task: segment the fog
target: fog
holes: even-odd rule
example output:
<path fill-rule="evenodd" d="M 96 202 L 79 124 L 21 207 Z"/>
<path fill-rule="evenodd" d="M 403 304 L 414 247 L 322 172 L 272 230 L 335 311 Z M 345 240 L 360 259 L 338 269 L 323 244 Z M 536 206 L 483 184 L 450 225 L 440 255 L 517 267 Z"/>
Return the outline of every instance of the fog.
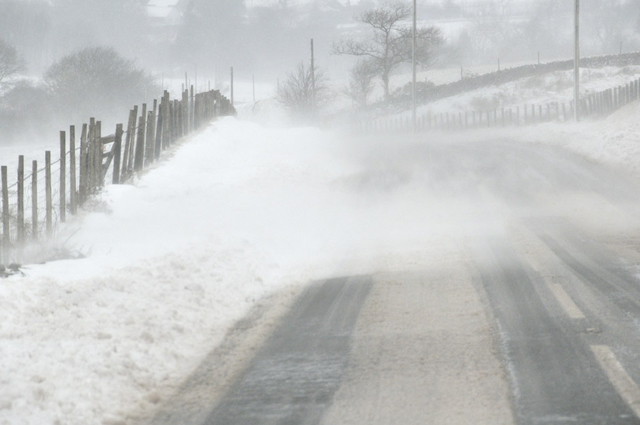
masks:
<path fill-rule="evenodd" d="M 385 38 L 353 19 L 379 4 L 371 0 L 48 0 L 0 0 L 0 120 L 0 165 L 8 165 L 13 184 L 18 154 L 41 161 L 44 148 L 56 152 L 58 132 L 96 117 L 107 135 L 134 104 L 149 103 L 166 89 L 175 98 L 185 84 L 202 91 L 213 87 L 230 97 L 230 68 L 235 69 L 235 100 L 239 118 L 220 117 L 165 151 L 161 159 L 125 183 L 104 185 L 48 239 L 34 237 L 23 253 L 30 262 L 0 282 L 1 368 L 0 423 L 128 424 L 149 423 L 211 353 L 221 356 L 209 372 L 217 387 L 197 399 L 208 413 L 249 364 L 301 290 L 317 280 L 354 275 L 370 281 L 371 290 L 353 332 L 340 325 L 335 338 L 316 343 L 304 329 L 299 345 L 320 352 L 335 341 L 353 341 L 353 351 L 344 354 L 343 389 L 355 388 L 352 399 L 314 394 L 308 398 L 323 405 L 354 408 L 354 423 L 372 423 L 367 415 L 383 404 L 393 424 L 395 409 L 421 425 L 436 417 L 450 423 L 482 423 L 468 407 L 475 401 L 486 423 L 537 422 L 558 418 L 634 418 L 608 401 L 623 402 L 591 353 L 612 346 L 609 363 L 634 375 L 622 387 L 636 387 L 640 347 L 638 278 L 640 218 L 640 106 L 637 100 L 577 122 L 551 115 L 550 102 L 570 104 L 573 72 L 562 67 L 541 75 L 532 65 L 511 81 L 463 86 L 474 74 L 497 73 L 497 68 L 572 58 L 572 0 L 469 0 L 419 1 L 422 44 L 418 114 L 439 114 L 439 127 L 429 132 L 355 131 L 354 125 L 373 120 L 409 123 L 411 76 L 407 61 L 407 1 L 394 10 L 405 17 L 393 34 L 399 46 L 391 68 L 363 59 L 362 50 Z M 583 55 L 609 55 L 639 48 L 640 1 L 583 0 Z M 582 69 L 583 95 L 640 83 L 640 63 L 603 64 L 599 70 Z M 468 111 L 495 111 L 489 127 L 444 131 L 443 114 L 461 117 Z M 322 380 L 306 379 L 326 363 L 308 369 L 296 354 L 285 356 L 304 366 L 284 381 L 306 388 Z M 505 125 L 498 127 L 498 110 L 525 106 L 537 115 Z M 11 226 L 22 227 L 18 184 L 11 186 Z M 302 310 L 340 312 L 339 304 L 321 299 Z M 452 84 L 465 90 L 438 98 L 437 85 Z M 30 196 L 51 190 L 41 178 Z M 310 39 L 314 39 L 316 71 L 310 67 Z M 272 362 L 270 378 L 289 369 Z M 567 304 L 582 317 L 577 321 L 563 310 Z M 507 419 L 497 420 L 496 400 Z M 50 205 L 39 201 L 30 205 L 37 211 Z M 60 180 L 54 170 L 54 201 Z M 2 246 L 17 234 L 11 228 Z M 170 414 L 194 407 L 188 402 Z M 285 403 L 306 401 L 297 395 Z"/>
<path fill-rule="evenodd" d="M 228 118 L 218 121 L 177 150 L 170 159 L 141 176 L 135 185 L 108 185 L 96 200 L 98 206 L 61 230 L 60 241 L 86 258 L 25 267 L 27 276 L 4 285 L 3 331 L 9 333 L 0 389 L 7 406 L 0 415 L 10 423 L 43 421 L 76 424 L 98 424 L 133 417 L 132 423 L 146 423 L 185 378 L 224 337 L 225 331 L 268 295 L 283 292 L 278 300 L 287 306 L 302 284 L 310 280 L 357 274 L 419 272 L 429 280 L 438 275 L 433 287 L 450 290 L 452 300 L 467 300 L 474 290 L 478 251 L 491 259 L 490 245 L 500 241 L 512 255 L 500 264 L 511 267 L 510 258 L 527 252 L 527 261 L 549 261 L 531 229 L 550 223 L 563 230 L 580 228 L 584 237 L 612 240 L 638 227 L 638 187 L 623 176 L 565 151 L 538 143 L 523 143 L 522 134 L 484 130 L 458 135 L 434 133 L 413 138 L 403 134 L 354 137 L 313 129 L 272 129 Z M 450 311 L 456 317 L 472 308 L 469 324 L 484 317 L 481 304 L 472 297 Z M 462 388 L 483 393 L 487 389 L 485 375 L 470 385 L 466 368 Z M 426 291 L 419 299 L 419 310 L 433 315 L 433 308 L 424 308 L 424 298 L 439 304 L 448 299 Z M 383 286 L 396 294 L 403 286 L 394 274 Z M 477 335 L 463 333 L 464 340 L 477 347 Z M 428 319 L 439 324 L 447 317 L 435 314 Z M 480 336 L 489 344 L 495 336 L 487 331 Z M 406 307 L 399 311 L 406 323 L 418 323 L 406 318 Z M 385 317 L 376 309 L 376 327 Z M 495 412 L 483 404 L 481 411 L 490 416 Z M 550 268 L 555 280 L 562 269 Z M 415 408 L 410 414 L 432 413 Z"/>
<path fill-rule="evenodd" d="M 229 92 L 229 68 L 234 66 L 237 81 L 253 81 L 273 87 L 272 91 L 262 91 L 267 98 L 276 92 L 276 88 L 299 63 L 310 61 L 309 40 L 314 38 L 316 64 L 328 77 L 336 98 L 343 98 L 349 72 L 358 58 L 333 54 L 335 43 L 345 39 L 365 40 L 372 35 L 368 28 L 354 19 L 379 4 L 371 0 L 308 1 L 228 0 L 221 1 L 191 0 L 180 1 L 166 0 L 1 0 L 0 5 L 0 39 L 16 50 L 21 65 L 19 71 L 0 80 L 0 119 L 2 123 L 2 143 L 35 140 L 94 116 L 105 121 L 124 121 L 133 102 L 140 103 L 154 99 L 175 80 L 183 81 L 186 72 L 189 84 L 199 83 L 200 90 L 210 86 Z M 418 1 L 418 25 L 434 25 L 442 31 L 445 42 L 428 66 L 457 69 L 487 64 L 534 63 L 570 58 L 572 54 L 573 0 L 488 0 Z M 148 76 L 134 91 L 115 86 L 91 93 L 80 84 L 78 90 L 87 103 L 59 96 L 45 76 L 53 65 L 86 47 L 109 47 Z M 582 0 L 582 55 L 612 54 L 637 50 L 640 7 L 637 2 L 621 0 L 610 2 Z M 332 105 L 329 114 L 352 107 L 346 98 Z M 116 93 L 120 103 L 100 105 L 106 93 Z M 408 68 L 400 66 L 393 73 L 406 73 Z M 375 103 L 382 100 L 377 93 L 369 101 Z"/>

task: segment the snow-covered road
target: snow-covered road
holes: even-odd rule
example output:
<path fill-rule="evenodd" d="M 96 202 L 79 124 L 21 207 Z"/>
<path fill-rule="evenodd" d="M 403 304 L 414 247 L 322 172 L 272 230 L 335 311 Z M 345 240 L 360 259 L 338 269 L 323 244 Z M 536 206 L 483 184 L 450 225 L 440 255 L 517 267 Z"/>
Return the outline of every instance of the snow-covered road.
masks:
<path fill-rule="evenodd" d="M 252 309 L 276 303 L 280 309 L 290 304 L 309 281 L 337 276 L 364 275 L 384 276 L 370 300 L 387 298 L 385 285 L 395 282 L 394 273 L 419 273 L 429 270 L 461 271 L 472 257 L 474 241 L 508 237 L 518 251 L 535 245 L 519 224 L 530 215 L 568 217 L 574 225 L 619 250 L 638 227 L 632 198 L 602 199 L 617 192 L 596 185 L 600 168 L 539 142 L 554 142 L 597 160 L 636 169 L 629 153 L 638 148 L 623 141 L 637 130 L 632 107 L 612 117 L 611 131 L 604 124 L 567 127 L 541 126 L 531 129 L 449 135 L 429 135 L 423 138 L 359 139 L 311 128 L 271 129 L 229 118 L 216 122 L 131 185 L 107 187 L 100 201 L 63 229 L 58 239 L 65 249 L 83 252 L 88 258 L 24 267 L 26 276 L 0 280 L 0 424 L 145 424 L 171 397 L 186 379 L 224 340 L 226 332 Z M 449 303 L 429 311 L 434 322 L 454 326 L 462 332 L 448 347 L 465 351 L 463 342 L 479 341 L 478 357 L 492 351 L 490 321 L 459 311 L 483 311 L 472 274 L 464 272 Z M 356 328 L 367 335 L 384 306 L 369 301 Z M 354 387 L 343 386 L 337 394 L 349 401 L 367 381 L 354 370 Z M 444 350 L 434 354 L 433 361 L 463 359 Z M 353 414 L 337 403 L 329 418 Z M 495 381 L 496 394 L 507 386 L 506 379 Z M 439 377 L 456 382 L 456 374 L 444 374 Z M 248 345 L 247 356 L 256 351 L 256 342 Z M 478 340 L 464 337 L 474 328 Z M 411 290 L 397 300 L 413 298 Z M 475 380 L 477 390 L 482 391 L 482 380 Z M 454 301 L 467 298 L 464 308 Z M 497 365 L 479 364 L 480 369 Z"/>
<path fill-rule="evenodd" d="M 248 353 L 220 351 L 208 359 L 209 364 L 194 373 L 173 401 L 162 408 L 152 424 L 336 424 L 441 423 L 530 424 L 563 422 L 632 424 L 638 422 L 640 329 L 640 293 L 637 273 L 640 227 L 640 184 L 624 173 L 602 167 L 559 149 L 504 141 L 457 142 L 421 141 L 417 143 L 396 138 L 392 143 L 370 139 L 367 153 L 360 156 L 363 164 L 371 164 L 350 183 L 356 194 L 383 189 L 387 200 L 399 195 L 441 202 L 454 198 L 475 215 L 440 217 L 437 224 L 458 224 L 464 232 L 449 231 L 446 245 L 435 239 L 422 239 L 437 248 L 419 261 L 421 269 L 402 273 L 382 273 L 319 282 L 300 296 L 289 313 L 271 330 L 264 331 L 271 336 Z M 201 385 L 220 373 L 206 372 L 229 363 L 229 355 L 246 358 L 225 385 Z M 384 180 L 370 159 L 385 158 Z M 242 333 L 233 332 L 231 340 L 242 339 Z"/>
<path fill-rule="evenodd" d="M 57 238 L 65 249 L 80 252 L 88 258 L 24 267 L 26 276 L 0 280 L 0 423 L 48 424 L 58 422 L 68 424 L 134 423 L 152 412 L 222 339 L 227 329 L 263 297 L 278 291 L 296 293 L 300 284 L 323 277 L 413 267 L 435 247 L 433 241 L 466 231 L 452 224 L 451 215 L 472 220 L 477 213 L 460 207 L 459 201 L 443 193 L 441 201 L 411 195 L 411 171 L 389 169 L 385 151 L 370 151 L 371 146 L 311 128 L 274 130 L 226 118 L 175 150 L 175 154 L 139 179 L 134 185 L 108 186 L 99 202 L 68 225 Z M 393 159 L 402 167 L 403 155 Z"/>

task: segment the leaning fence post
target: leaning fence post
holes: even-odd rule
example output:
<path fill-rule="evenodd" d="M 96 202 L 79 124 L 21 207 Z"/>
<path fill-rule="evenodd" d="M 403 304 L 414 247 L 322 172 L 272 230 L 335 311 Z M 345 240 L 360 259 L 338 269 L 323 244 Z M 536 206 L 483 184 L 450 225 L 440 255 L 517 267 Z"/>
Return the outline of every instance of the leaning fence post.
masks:
<path fill-rule="evenodd" d="M 174 99 L 172 103 L 172 118 L 171 122 L 172 128 L 172 143 L 174 143 L 180 138 L 179 127 L 179 119 L 180 107 L 178 99 Z"/>
<path fill-rule="evenodd" d="M 95 188 L 102 187 L 104 181 L 102 175 L 102 140 L 101 125 L 101 121 L 96 121 L 94 141 L 95 145 L 94 156 L 95 164 L 94 169 L 94 173 Z"/>
<path fill-rule="evenodd" d="M 60 220 L 62 223 L 66 222 L 66 135 L 65 131 L 60 131 L 60 191 L 59 195 L 60 199 Z"/>
<path fill-rule="evenodd" d="M 133 107 L 132 118 L 133 118 L 131 131 L 129 137 L 130 142 L 128 148 L 128 159 L 124 166 L 126 167 L 127 176 L 130 175 L 133 170 L 134 164 L 135 144 L 137 131 L 137 125 L 138 107 L 137 105 Z"/>
<path fill-rule="evenodd" d="M 34 241 L 38 239 L 38 164 L 36 160 L 33 160 L 32 165 L 32 210 L 31 214 L 32 226 L 32 238 Z"/>
<path fill-rule="evenodd" d="M 69 166 L 70 176 L 70 209 L 71 213 L 75 215 L 77 212 L 77 203 L 76 170 L 76 157 L 75 134 L 75 126 L 71 125 L 70 128 L 70 140 L 69 138 L 70 145 L 69 149 L 70 155 L 70 162 Z"/>
<path fill-rule="evenodd" d="M 148 112 L 147 127 L 146 135 L 145 154 L 145 161 L 149 164 L 154 161 L 155 151 L 155 129 L 158 105 L 157 104 L 157 98 L 153 104 L 153 110 Z"/>
<path fill-rule="evenodd" d="M 171 135 L 171 125 L 170 121 L 171 117 L 171 105 L 169 91 L 165 91 L 163 99 L 163 127 L 162 144 L 162 148 L 165 149 L 172 144 Z"/>
<path fill-rule="evenodd" d="M 95 137 L 95 118 L 91 117 L 89 124 L 87 146 L 87 197 L 92 193 L 95 186 L 94 175 L 95 177 L 95 163 L 94 159 L 95 155 L 94 151 L 95 149 L 95 145 L 94 141 Z"/>
<path fill-rule="evenodd" d="M 128 122 L 127 127 L 127 132 L 125 138 L 124 152 L 124 156 L 122 160 L 121 173 L 121 177 L 120 181 L 125 181 L 127 177 L 127 166 L 129 158 L 130 144 L 132 129 L 134 125 L 133 123 L 134 117 L 133 118 L 134 110 L 130 110 Z"/>
<path fill-rule="evenodd" d="M 195 100 L 194 87 L 192 84 L 190 87 L 190 130 L 192 133 L 195 129 Z"/>
<path fill-rule="evenodd" d="M 0 171 L 2 182 L 2 223 L 3 231 L 2 244 L 3 262 L 7 261 L 9 257 L 9 252 L 11 240 L 10 237 L 10 225 L 9 216 L 10 218 L 9 205 L 8 180 L 8 170 L 7 166 L 2 166 Z"/>
<path fill-rule="evenodd" d="M 120 182 L 121 153 L 122 147 L 123 124 L 117 124 L 116 129 L 114 144 L 114 157 L 113 159 L 114 163 L 113 167 L 112 184 L 119 184 Z"/>
<path fill-rule="evenodd" d="M 87 177 L 88 173 L 87 150 L 87 138 L 88 126 L 85 122 L 82 127 L 82 130 L 80 142 L 80 161 L 79 167 L 80 171 L 79 188 L 79 199 L 81 205 L 86 201 L 87 193 Z"/>
<path fill-rule="evenodd" d="M 145 102 L 142 107 L 141 115 L 138 122 L 137 137 L 137 142 L 135 148 L 134 171 L 139 172 L 143 169 L 144 165 L 144 145 L 145 141 L 146 119 L 146 114 L 147 106 Z"/>
<path fill-rule="evenodd" d="M 161 151 L 163 147 L 163 122 L 164 110 L 165 106 L 163 101 L 158 106 L 158 111 L 156 117 L 155 144 L 154 148 L 155 148 L 154 154 L 155 160 L 160 158 Z"/>
<path fill-rule="evenodd" d="M 189 127 L 188 123 L 189 119 L 189 99 L 188 90 L 186 87 L 182 94 L 182 120 L 181 118 L 182 135 L 185 136 L 189 134 Z"/>
<path fill-rule="evenodd" d="M 24 155 L 20 155 L 18 163 L 17 188 L 17 245 L 19 249 L 24 242 L 25 240 L 25 228 L 24 205 L 25 196 L 24 189 Z"/>
<path fill-rule="evenodd" d="M 45 177 L 46 199 L 46 228 L 47 236 L 50 237 L 52 233 L 52 212 L 53 208 L 52 203 L 52 188 L 51 165 L 51 151 L 45 151 Z"/>

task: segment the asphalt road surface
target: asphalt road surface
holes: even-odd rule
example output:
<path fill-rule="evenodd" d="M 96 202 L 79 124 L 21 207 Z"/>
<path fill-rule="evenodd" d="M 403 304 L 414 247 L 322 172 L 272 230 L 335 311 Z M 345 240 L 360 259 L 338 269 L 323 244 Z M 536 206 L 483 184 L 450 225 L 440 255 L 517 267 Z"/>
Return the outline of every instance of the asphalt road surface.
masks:
<path fill-rule="evenodd" d="M 354 183 L 354 190 L 368 190 L 384 181 L 386 191 L 401 191 L 403 186 L 421 187 L 419 195 L 445 194 L 465 201 L 461 204 L 473 212 L 474 223 L 458 223 L 468 230 L 452 235 L 453 244 L 420 270 L 376 274 L 315 282 L 305 289 L 289 309 L 266 307 L 231 331 L 227 344 L 216 350 L 155 417 L 153 424 L 420 424 L 435 423 L 468 424 L 633 424 L 640 422 L 640 189 L 636 179 L 546 146 L 518 145 L 506 141 L 486 143 L 409 143 L 391 148 L 384 144 L 372 144 L 372 156 L 389 149 L 385 170 L 373 165 Z"/>

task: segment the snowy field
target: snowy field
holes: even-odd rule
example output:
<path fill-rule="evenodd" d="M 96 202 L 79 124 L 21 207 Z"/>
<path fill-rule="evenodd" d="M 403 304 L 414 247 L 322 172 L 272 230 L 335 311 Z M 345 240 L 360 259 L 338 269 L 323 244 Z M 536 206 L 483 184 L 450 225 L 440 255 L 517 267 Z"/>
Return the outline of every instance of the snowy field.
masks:
<path fill-rule="evenodd" d="M 416 140 L 395 139 L 390 142 L 398 146 L 398 157 L 378 156 L 376 146 L 387 141 L 363 141 L 315 128 L 271 128 L 226 117 L 178 147 L 132 185 L 109 186 L 92 211 L 85 211 L 64 229 L 58 242 L 67 249 L 83 253 L 87 258 L 24 267 L 24 274 L 0 281 L 0 424 L 128 425 L 142 423 L 222 339 L 227 329 L 263 298 L 278 291 L 292 296 L 309 280 L 338 275 L 419 269 L 430 253 L 446 251 L 448 242 L 457 236 L 483 232 L 487 221 L 465 202 L 445 193 L 425 197 L 421 181 L 400 154 L 404 147 L 423 143 L 502 138 L 522 143 L 545 143 L 570 149 L 598 162 L 624 168 L 640 177 L 640 104 L 634 103 L 602 121 L 590 121 L 578 124 L 543 124 L 535 127 L 477 131 L 452 135 L 432 134 Z M 606 69 L 586 90 L 612 87 L 637 74 L 630 73 Z M 467 103 L 474 93 L 448 100 L 450 106 Z M 520 96 L 533 96 L 535 86 L 529 92 L 506 88 Z M 493 96 L 493 87 L 475 95 Z"/>
<path fill-rule="evenodd" d="M 520 107 L 526 104 L 544 105 L 551 102 L 568 103 L 573 100 L 573 71 L 557 71 L 543 75 L 528 77 L 498 86 L 489 86 L 474 90 L 455 96 L 445 98 L 418 107 L 418 115 L 425 114 L 430 111 L 434 113 L 484 111 L 503 108 Z M 598 92 L 627 84 L 640 78 L 640 66 L 628 66 L 623 68 L 617 67 L 608 67 L 592 69 L 581 68 L 581 84 L 580 88 L 582 95 Z M 409 117 L 411 113 L 407 111 L 396 116 Z"/>

